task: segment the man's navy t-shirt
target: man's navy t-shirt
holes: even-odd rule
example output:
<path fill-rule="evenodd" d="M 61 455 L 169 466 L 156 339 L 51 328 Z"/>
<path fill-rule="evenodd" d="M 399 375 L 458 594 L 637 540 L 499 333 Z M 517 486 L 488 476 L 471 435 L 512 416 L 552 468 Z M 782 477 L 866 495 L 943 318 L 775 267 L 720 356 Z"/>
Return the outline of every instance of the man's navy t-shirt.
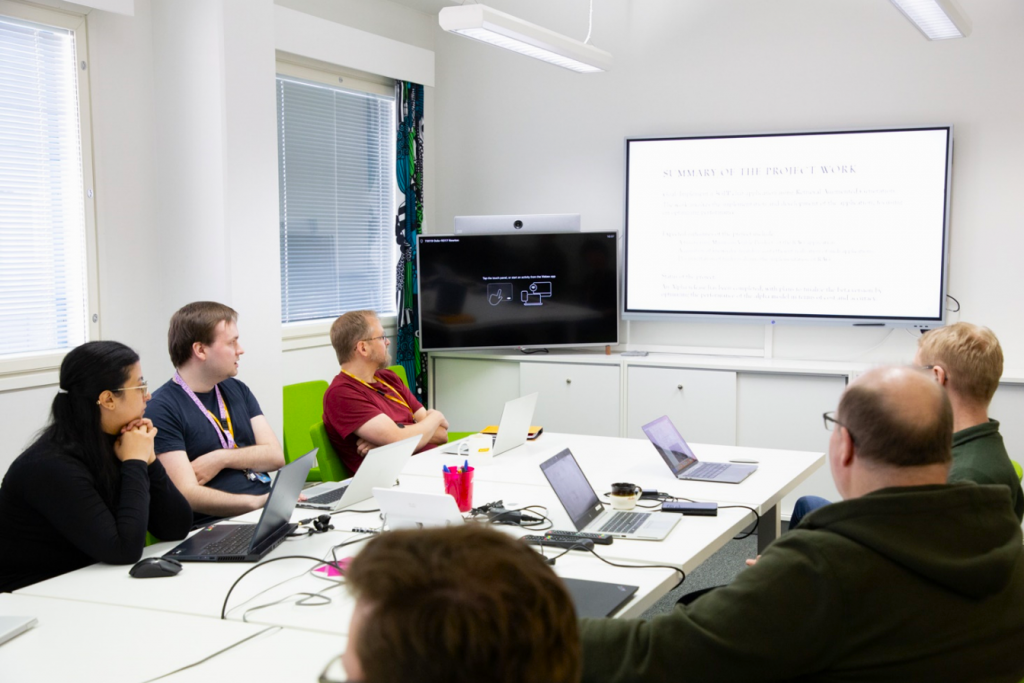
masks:
<path fill-rule="evenodd" d="M 203 455 L 223 447 L 218 436 L 218 430 L 178 384 L 171 379 L 155 391 L 145 410 L 145 417 L 151 419 L 158 432 L 155 439 L 155 452 L 159 454 L 176 451 L 185 451 L 190 462 Z M 232 421 L 235 441 L 240 448 L 256 444 L 251 422 L 252 418 L 262 414 L 259 404 L 245 384 L 231 377 L 218 385 Z M 242 470 L 224 469 L 205 486 L 230 493 L 262 495 L 269 491 L 269 484 L 249 480 Z M 195 394 L 208 410 L 220 418 L 215 391 Z M 199 524 L 201 515 L 197 515 L 196 520 Z"/>

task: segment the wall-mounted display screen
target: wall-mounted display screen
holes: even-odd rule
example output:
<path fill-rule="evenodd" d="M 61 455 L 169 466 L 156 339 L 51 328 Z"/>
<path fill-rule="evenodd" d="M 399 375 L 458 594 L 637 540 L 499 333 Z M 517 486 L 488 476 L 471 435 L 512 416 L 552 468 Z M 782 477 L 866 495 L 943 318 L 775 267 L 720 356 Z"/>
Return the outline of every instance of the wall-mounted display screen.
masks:
<path fill-rule="evenodd" d="M 634 319 L 691 318 L 881 324 L 927 327 L 943 324 L 945 306 L 952 133 L 949 127 L 627 140 L 626 221 L 624 244 L 624 317 Z"/>
<path fill-rule="evenodd" d="M 467 235 L 423 235 L 418 240 L 418 281 L 420 296 L 421 346 L 424 350 L 512 347 L 543 347 L 617 344 L 618 337 L 618 233 L 610 232 Z"/>

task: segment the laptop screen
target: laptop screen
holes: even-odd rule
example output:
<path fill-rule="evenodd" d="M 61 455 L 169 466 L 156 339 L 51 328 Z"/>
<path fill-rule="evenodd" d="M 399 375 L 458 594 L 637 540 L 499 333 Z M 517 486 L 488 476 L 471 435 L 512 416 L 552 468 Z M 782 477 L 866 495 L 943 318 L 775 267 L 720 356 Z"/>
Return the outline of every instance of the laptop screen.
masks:
<path fill-rule="evenodd" d="M 284 524 L 289 521 L 311 466 L 315 461 L 317 448 L 280 469 L 277 473 L 250 545 L 250 549 L 254 550 Z"/>
<path fill-rule="evenodd" d="M 663 416 L 643 426 L 643 430 L 649 439 L 675 474 L 677 474 L 697 461 L 695 456 L 668 416 Z"/>
<path fill-rule="evenodd" d="M 602 513 L 604 508 L 569 449 L 565 449 L 540 465 L 549 483 L 578 531 L 584 528 Z"/>

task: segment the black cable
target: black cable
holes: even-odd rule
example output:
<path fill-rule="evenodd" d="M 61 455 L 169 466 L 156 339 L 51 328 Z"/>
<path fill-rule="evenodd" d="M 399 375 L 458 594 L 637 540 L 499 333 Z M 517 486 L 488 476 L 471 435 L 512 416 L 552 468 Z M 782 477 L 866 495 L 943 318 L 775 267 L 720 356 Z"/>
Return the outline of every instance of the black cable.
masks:
<path fill-rule="evenodd" d="M 957 307 L 956 309 L 947 309 L 948 311 L 953 312 L 960 312 L 961 308 L 961 304 L 956 298 L 951 295 L 947 294 L 946 296 L 954 302 L 956 303 Z"/>
<path fill-rule="evenodd" d="M 626 565 L 612 562 L 602 557 L 591 547 L 585 547 L 583 548 L 605 563 L 620 568 L 634 568 L 638 569 L 649 568 L 666 568 L 678 572 L 681 577 L 677 584 L 669 591 L 674 591 L 682 585 L 686 578 L 686 573 L 681 568 L 670 565 L 647 564 L 639 565 Z"/>
<path fill-rule="evenodd" d="M 753 528 L 744 535 L 735 537 L 731 540 L 743 540 L 757 532 L 760 520 L 760 516 L 754 508 L 742 505 L 729 505 L 727 506 L 719 506 L 719 509 L 740 508 L 749 510 L 755 515 L 755 522 Z"/>

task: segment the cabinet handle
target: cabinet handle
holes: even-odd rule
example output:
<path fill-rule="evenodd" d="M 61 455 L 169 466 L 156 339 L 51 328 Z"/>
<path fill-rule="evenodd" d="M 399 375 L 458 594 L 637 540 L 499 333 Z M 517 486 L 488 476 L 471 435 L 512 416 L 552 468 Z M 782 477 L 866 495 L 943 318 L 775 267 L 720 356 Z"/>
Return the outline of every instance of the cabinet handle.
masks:
<path fill-rule="evenodd" d="M 677 389 L 681 391 L 684 387 L 683 388 L 683 384 L 679 384 L 678 386 L 677 384 Z"/>
<path fill-rule="evenodd" d="M 566 380 L 566 384 L 571 384 L 572 381 L 571 378 L 567 378 Z"/>

